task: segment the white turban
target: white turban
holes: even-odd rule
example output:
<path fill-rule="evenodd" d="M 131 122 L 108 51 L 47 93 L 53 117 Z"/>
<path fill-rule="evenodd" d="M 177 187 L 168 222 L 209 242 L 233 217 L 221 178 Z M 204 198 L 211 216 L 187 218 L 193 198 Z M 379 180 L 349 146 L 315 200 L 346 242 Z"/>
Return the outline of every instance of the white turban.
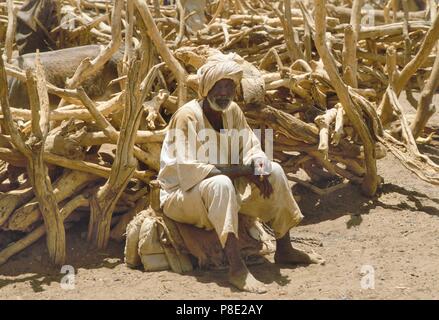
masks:
<path fill-rule="evenodd" d="M 206 97 L 208 93 L 217 82 L 222 79 L 230 79 L 234 81 L 237 86 L 239 85 L 243 74 L 243 70 L 239 63 L 242 58 L 232 52 L 226 55 L 219 53 L 210 57 L 204 65 L 199 69 L 197 73 L 199 84 L 198 92 L 201 98 Z"/>

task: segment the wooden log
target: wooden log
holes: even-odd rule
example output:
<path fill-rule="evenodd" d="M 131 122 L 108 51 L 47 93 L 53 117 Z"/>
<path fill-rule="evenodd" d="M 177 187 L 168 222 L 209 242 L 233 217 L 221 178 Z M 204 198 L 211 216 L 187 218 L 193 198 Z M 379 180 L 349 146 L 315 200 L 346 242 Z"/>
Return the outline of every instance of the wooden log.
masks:
<path fill-rule="evenodd" d="M 395 23 L 384 25 L 366 27 L 362 27 L 359 33 L 359 40 L 371 39 L 403 34 L 404 23 L 402 22 Z M 429 23 L 422 21 L 409 21 L 409 27 L 411 31 L 421 30 L 425 31 L 429 30 Z"/>
<path fill-rule="evenodd" d="M 128 65 L 128 62 L 132 60 L 133 56 L 133 40 L 132 42 L 133 37 L 134 25 L 134 5 L 133 1 L 126 1 L 126 14 L 127 12 L 126 21 L 127 21 L 125 35 L 125 47 L 124 54 L 123 58 L 122 75 L 127 75 L 128 71 L 127 69 Z M 124 80 L 121 84 L 121 88 L 125 87 L 126 84 Z"/>
<path fill-rule="evenodd" d="M 253 15 L 244 15 L 232 14 L 227 22 L 228 25 L 235 26 L 239 26 L 243 24 L 248 24 L 252 25 L 259 24 L 264 24 L 268 25 L 272 27 L 282 27 L 282 23 L 279 17 L 275 18 L 271 18 L 266 16 L 260 15 L 259 16 Z M 302 26 L 304 22 L 302 17 L 292 17 L 291 22 L 293 27 L 298 27 Z M 339 23 L 339 19 L 331 17 L 327 17 L 326 21 L 328 26 L 332 28 L 336 27 Z"/>
<path fill-rule="evenodd" d="M 70 110 L 52 110 L 50 113 L 51 120 L 56 121 L 68 120 L 71 118 L 90 122 L 94 119 L 91 115 L 86 109 L 82 108 L 77 108 Z M 107 101 L 103 102 L 98 102 L 97 110 L 104 115 L 108 115 L 114 113 L 122 108 L 124 104 L 124 94 L 120 93 L 114 97 Z M 10 108 L 11 115 L 16 119 L 31 120 L 31 111 L 23 109 Z"/>
<path fill-rule="evenodd" d="M 356 41 L 354 31 L 350 25 L 345 28 L 344 39 L 344 43 L 342 55 L 343 55 L 343 78 L 347 85 L 354 87 L 358 87 L 357 74 L 356 45 Z"/>
<path fill-rule="evenodd" d="M 376 142 L 376 138 L 383 135 L 383 128 L 378 115 L 376 111 L 375 106 L 371 104 L 368 100 L 354 90 L 353 88 L 349 88 L 349 93 L 351 97 L 352 101 L 363 114 L 370 132 L 375 140 Z"/>
<path fill-rule="evenodd" d="M 386 62 L 386 57 L 383 55 L 379 54 L 375 54 L 371 52 L 366 52 L 361 50 L 357 50 L 357 57 L 363 59 L 369 60 L 375 63 L 376 62 L 383 64 L 387 63 Z M 420 67 L 423 68 L 428 68 L 432 66 L 434 62 L 435 56 L 431 55 L 429 55 L 426 60 L 422 63 Z M 396 53 L 396 62 L 398 66 L 403 67 L 405 66 L 404 61 L 404 57 L 402 53 Z M 362 65 L 358 66 L 361 67 Z M 394 45 L 389 45 L 392 46 Z"/>
<path fill-rule="evenodd" d="M 3 115 L 5 125 L 11 136 L 11 141 L 17 149 L 26 154 L 30 156 L 30 153 L 21 137 L 20 132 L 14 124 L 8 97 L 8 89 L 6 73 L 4 65 L 3 59 L 0 59 L 0 91 L 1 107 Z M 4 54 L 0 47 L 0 57 Z"/>
<path fill-rule="evenodd" d="M 316 126 L 306 123 L 295 117 L 289 114 L 271 107 L 267 106 L 261 110 L 250 111 L 250 110 L 246 112 L 246 116 L 256 118 L 260 121 L 269 123 L 274 122 L 285 128 L 286 134 L 295 140 L 302 141 L 306 143 L 315 144 L 318 142 L 318 135 L 319 131 Z"/>
<path fill-rule="evenodd" d="M 337 110 L 338 109 L 335 108 L 328 110 L 322 115 L 317 116 L 314 121 L 320 129 L 319 136 L 320 137 L 319 142 L 318 150 L 322 152 L 323 155 L 325 160 L 328 159 L 329 147 L 329 130 L 330 126 L 335 120 L 337 114 Z"/>
<path fill-rule="evenodd" d="M 309 153 L 309 154 L 315 158 L 320 165 L 322 167 L 326 169 L 330 174 L 337 175 L 341 176 L 353 182 L 353 183 L 360 184 L 360 185 L 364 183 L 364 179 L 360 177 L 359 177 L 347 170 L 341 168 L 330 161 L 324 159 L 323 155 L 318 151 L 313 151 Z"/>
<path fill-rule="evenodd" d="M 156 123 L 157 121 L 161 127 L 167 126 L 165 120 L 161 117 L 160 113 L 160 109 L 164 101 L 168 98 L 169 94 L 166 90 L 161 89 L 150 101 L 146 102 L 143 106 L 144 111 L 147 115 L 146 120 L 146 128 L 152 130 L 156 129 Z"/>
<path fill-rule="evenodd" d="M 160 130 L 156 130 L 152 131 L 142 130 L 137 131 L 136 139 L 135 140 L 135 144 L 161 143 L 163 140 L 166 132 L 164 128 Z M 105 143 L 111 143 L 115 141 L 110 138 L 103 132 L 99 131 L 100 132 L 90 132 L 83 135 L 79 141 L 80 145 L 84 146 L 101 145 Z M 121 132 L 116 132 L 117 136 L 119 136 Z"/>
<path fill-rule="evenodd" d="M 343 23 L 348 23 L 353 15 L 353 8 L 338 6 L 331 4 L 325 4 L 329 15 L 339 18 Z M 361 11 L 361 16 L 368 14 L 373 14 L 375 21 L 380 23 L 384 22 L 389 23 L 385 19 L 385 11 L 387 10 L 374 9 L 372 13 L 368 12 L 367 13 L 365 9 Z M 423 11 L 413 11 L 409 13 L 410 20 L 424 20 L 426 16 L 427 11 L 421 10 Z M 397 20 L 403 18 L 403 12 L 395 12 Z"/>
<path fill-rule="evenodd" d="M 74 160 L 70 159 L 47 152 L 45 152 L 44 156 L 44 160 L 49 163 L 55 165 L 74 170 L 78 170 L 83 172 L 90 173 L 96 176 L 105 178 L 109 178 L 111 169 L 92 162 L 81 160 Z M 27 163 L 26 159 L 20 152 L 5 148 L 0 148 L 0 159 L 16 164 L 18 163 L 23 165 L 25 167 Z M 136 170 L 133 177 L 147 183 L 150 181 L 152 176 L 157 173 L 150 171 L 142 171 Z"/>
<path fill-rule="evenodd" d="M 93 101 L 88 97 L 84 91 L 80 88 L 78 91 L 80 99 L 94 117 L 98 125 L 102 130 L 105 135 L 114 143 L 119 143 L 120 135 L 107 119 L 98 111 Z M 134 146 L 134 149 L 133 149 L 135 157 L 152 168 L 156 169 L 158 167 L 155 166 L 156 162 L 155 160 L 151 161 L 154 157 L 145 156 L 144 152 L 138 147 Z M 160 106 L 167 94 L 165 95 L 160 94 L 144 104 L 148 105 L 156 105 Z M 163 64 L 161 63 L 157 65 L 150 69 L 150 73 L 155 75 Z M 144 86 L 148 82 L 146 78 L 142 83 Z M 144 93 L 143 97 L 148 93 Z M 136 139 L 136 136 L 133 137 Z"/>
<path fill-rule="evenodd" d="M 47 230 L 44 224 L 35 229 L 24 237 L 18 241 L 12 244 L 5 249 L 0 252 L 0 265 L 4 264 L 9 258 L 25 249 L 35 242 L 39 239 L 46 234 Z M 64 205 L 60 211 L 60 215 L 63 220 L 67 219 L 74 210 L 79 207 L 88 205 L 88 199 L 83 195 L 79 195 Z"/>
<path fill-rule="evenodd" d="M 410 60 L 411 58 L 412 42 L 409 35 L 408 19 L 409 7 L 408 0 L 402 0 L 402 5 L 404 13 L 404 25 L 403 29 L 404 43 L 404 63 L 407 64 Z M 412 89 L 412 83 L 408 82 L 405 89 L 407 99 L 414 108 L 417 104 L 416 100 L 413 96 Z"/>
<path fill-rule="evenodd" d="M 23 189 L 21 188 L 17 190 L 12 190 L 7 193 L 0 194 L 0 228 L 8 220 L 10 216 L 16 208 L 31 200 L 34 195 L 34 191 L 30 188 L 25 188 Z"/>
<path fill-rule="evenodd" d="M 53 183 L 53 191 L 54 201 L 58 203 L 82 191 L 88 184 L 97 178 L 93 175 L 78 171 L 67 171 Z M 28 231 L 34 224 L 40 220 L 42 216 L 39 207 L 38 198 L 34 198 L 21 207 L 14 211 L 7 224 L 6 229 L 18 231 Z"/>
<path fill-rule="evenodd" d="M 416 71 L 429 55 L 432 49 L 436 44 L 439 37 L 439 17 L 436 17 L 435 21 L 431 27 L 428 31 L 423 41 L 419 50 L 413 59 L 405 66 L 401 72 L 399 77 L 395 84 L 395 93 L 399 94 L 406 84 L 411 77 Z"/>

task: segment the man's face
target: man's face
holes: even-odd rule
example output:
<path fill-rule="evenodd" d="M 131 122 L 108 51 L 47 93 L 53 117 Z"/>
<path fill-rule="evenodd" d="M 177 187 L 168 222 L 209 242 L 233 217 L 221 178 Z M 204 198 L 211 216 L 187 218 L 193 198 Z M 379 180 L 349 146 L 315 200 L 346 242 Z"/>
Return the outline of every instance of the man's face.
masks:
<path fill-rule="evenodd" d="M 233 80 L 229 79 L 222 79 L 215 83 L 215 84 L 209 92 L 207 96 L 207 99 L 210 105 L 210 107 L 216 111 L 223 111 L 227 109 L 232 101 L 235 95 L 236 91 L 236 86 Z"/>

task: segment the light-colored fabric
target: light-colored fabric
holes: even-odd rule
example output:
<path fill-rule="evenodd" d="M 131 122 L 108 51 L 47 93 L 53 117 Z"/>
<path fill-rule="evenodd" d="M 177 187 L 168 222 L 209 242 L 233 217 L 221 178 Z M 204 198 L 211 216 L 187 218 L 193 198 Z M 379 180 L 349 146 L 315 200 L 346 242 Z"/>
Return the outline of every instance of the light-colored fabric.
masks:
<path fill-rule="evenodd" d="M 204 125 L 202 111 L 197 101 L 193 100 L 176 110 L 168 126 L 168 130 L 163 143 L 160 158 L 160 169 L 158 179 L 161 186 L 160 199 L 162 204 L 168 193 L 172 192 L 180 188 L 184 191 L 189 189 L 204 179 L 214 167 L 214 165 L 198 161 L 193 155 L 193 148 L 199 148 L 199 142 L 192 146 L 189 144 L 189 135 L 196 135 L 197 130 L 203 129 Z M 177 152 L 181 150 L 184 152 L 189 151 L 184 155 Z M 180 137 L 180 133 L 184 136 Z"/>
<path fill-rule="evenodd" d="M 277 162 L 272 162 L 272 170 L 268 178 L 273 188 L 273 194 L 267 199 L 262 197 L 258 188 L 253 183 L 249 183 L 246 178 L 238 178 L 235 183 L 236 188 L 240 194 L 241 204 L 240 213 L 258 218 L 264 222 L 269 223 L 275 234 L 276 239 L 283 237 L 290 229 L 298 225 L 303 218 L 303 216 L 293 196 L 286 176 L 282 167 Z"/>
<path fill-rule="evenodd" d="M 139 234 L 138 253 L 140 257 L 145 271 L 157 271 L 168 270 L 170 267 L 160 240 L 159 228 L 159 224 L 157 218 L 153 216 L 147 216 L 143 222 Z"/>
<path fill-rule="evenodd" d="M 239 86 L 243 73 L 243 69 L 239 63 L 240 61 L 242 64 L 243 59 L 239 56 L 233 53 L 226 54 L 218 53 L 208 58 L 207 62 L 199 69 L 197 73 L 198 79 L 199 84 L 198 91 L 200 98 L 206 97 L 208 93 L 217 81 L 224 79 L 230 79 L 234 81 L 237 86 Z"/>
<path fill-rule="evenodd" d="M 159 235 L 157 219 L 158 218 L 150 216 L 146 217 L 142 224 L 139 234 L 138 252 L 140 257 L 144 255 L 165 253 L 160 242 L 160 235 Z"/>
<path fill-rule="evenodd" d="M 214 130 L 203 113 L 200 103 L 196 100 L 192 100 L 177 110 L 170 122 L 168 131 L 163 142 L 160 159 L 160 169 L 158 177 L 161 186 L 160 199 L 162 206 L 169 194 L 179 189 L 187 191 L 203 180 L 217 164 L 250 164 L 253 158 L 267 158 L 261 147 L 258 139 L 249 126 L 240 107 L 234 101 L 223 113 L 223 125 L 225 130 L 220 133 Z M 195 137 L 195 143 L 190 143 L 191 137 Z M 214 140 L 217 144 L 211 144 Z M 206 137 L 202 136 L 204 131 Z"/>
<path fill-rule="evenodd" d="M 152 212 L 148 208 L 138 213 L 130 222 L 127 226 L 126 231 L 126 241 L 124 253 L 126 265 L 131 268 L 135 268 L 141 264 L 141 258 L 138 253 L 139 236 L 142 225 L 145 219 L 151 216 Z"/>
<path fill-rule="evenodd" d="M 224 247 L 228 233 L 234 233 L 238 238 L 238 212 L 257 218 L 271 225 L 277 238 L 284 236 L 288 230 L 299 224 L 303 217 L 291 193 L 285 173 L 279 164 L 272 162 L 272 174 L 268 178 L 273 187 L 273 193 L 267 200 L 260 195 L 259 189 L 245 178 L 238 178 L 233 181 L 225 175 L 219 175 L 203 180 L 187 192 L 179 189 L 171 194 L 165 203 L 163 209 L 165 214 L 172 219 L 182 223 L 186 223 L 210 230 L 214 229 L 218 235 L 222 246 Z"/>

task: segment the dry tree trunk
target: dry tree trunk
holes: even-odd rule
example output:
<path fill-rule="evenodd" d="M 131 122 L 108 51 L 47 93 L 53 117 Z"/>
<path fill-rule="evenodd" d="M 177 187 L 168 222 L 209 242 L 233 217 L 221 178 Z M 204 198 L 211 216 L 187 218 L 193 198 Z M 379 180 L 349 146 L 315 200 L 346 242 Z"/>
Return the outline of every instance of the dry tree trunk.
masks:
<path fill-rule="evenodd" d="M 300 47 L 296 40 L 295 33 L 292 23 L 291 10 L 291 0 L 284 0 L 284 15 L 283 20 L 284 36 L 290 57 L 291 63 L 299 59 L 303 59 L 305 58 L 302 51 L 301 52 Z"/>
<path fill-rule="evenodd" d="M 0 88 L 2 110 L 6 125 L 11 135 L 12 143 L 16 146 L 19 151 L 25 155 L 28 161 L 28 166 L 27 170 L 37 198 L 47 231 L 47 245 L 52 262 L 59 265 L 64 263 L 65 257 L 65 233 L 63 220 L 59 213 L 59 209 L 55 200 L 52 187 L 43 158 L 45 140 L 49 130 L 49 102 L 43 69 L 39 61 L 38 54 L 35 63 L 35 71 L 28 69 L 27 74 L 27 83 L 32 111 L 32 134 L 27 143 L 24 142 L 18 130 L 13 121 L 9 107 L 9 103 L 7 93 L 7 88 L 6 73 L 4 67 L 3 60 L 0 61 Z"/>
<path fill-rule="evenodd" d="M 432 115 L 436 112 L 436 108 L 432 101 L 433 96 L 437 89 L 439 84 L 439 41 L 436 45 L 436 54 L 434 63 L 429 77 L 425 83 L 420 95 L 420 97 L 417 106 L 416 118 L 415 119 L 411 126 L 412 133 L 415 139 L 421 134 L 425 126 Z M 430 16 L 432 23 L 437 15 L 437 9 L 435 0 L 430 0 Z"/>
<path fill-rule="evenodd" d="M 409 34 L 409 15 L 408 0 L 402 0 L 402 4 L 404 13 L 404 22 L 403 32 L 404 44 L 404 64 L 406 64 L 410 61 L 411 55 L 411 51 L 412 43 Z M 416 107 L 417 103 L 414 97 L 413 96 L 412 89 L 412 85 L 410 81 L 409 81 L 406 86 L 405 90 L 407 99 L 412 106 Z"/>
<path fill-rule="evenodd" d="M 35 74 L 31 71 L 27 73 L 27 82 L 32 113 L 32 134 L 29 139 L 31 152 L 28 156 L 29 164 L 28 172 L 35 191 L 47 231 L 47 241 L 49 253 L 53 262 L 58 265 L 64 264 L 65 258 L 65 232 L 64 225 L 53 191 L 52 185 L 48 174 L 48 170 L 43 159 L 45 141 L 49 131 L 50 111 L 49 100 L 45 80 L 44 73 L 37 54 Z"/>
<path fill-rule="evenodd" d="M 316 26 L 315 45 L 338 96 L 343 107 L 352 125 L 361 138 L 364 146 L 365 163 L 366 167 L 366 173 L 362 185 L 362 189 L 364 193 L 370 196 L 375 194 L 380 180 L 377 174 L 374 141 L 359 112 L 355 108 L 350 97 L 348 89 L 340 77 L 338 73 L 335 61 L 327 47 L 325 38 L 326 32 L 326 9 L 324 0 L 317 0 L 315 3 L 315 22 Z"/>
<path fill-rule="evenodd" d="M 402 108 L 399 103 L 398 98 L 392 87 L 387 88 L 387 90 L 391 105 L 398 116 L 401 123 L 403 141 L 406 143 L 402 143 L 395 139 L 390 135 L 386 133 L 382 141 L 401 162 L 404 166 L 414 173 L 423 180 L 435 185 L 439 185 L 439 166 L 427 156 L 420 153 L 416 144 L 415 139 L 409 127 L 407 119 L 406 119 Z M 404 151 L 401 151 L 401 146 L 403 146 Z"/>
<path fill-rule="evenodd" d="M 73 90 L 60 89 L 48 83 L 47 90 L 72 104 L 51 112 L 50 119 L 56 128 L 51 131 L 44 146 L 35 151 L 39 158 L 29 162 L 29 154 L 17 139 L 18 133 L 29 134 L 35 111 L 7 107 L 5 119 L 20 118 L 26 122 L 20 133 L 17 129 L 9 136 L 0 134 L 0 159 L 21 167 L 41 166 L 42 162 L 73 170 L 71 174 L 83 177 L 84 185 L 79 181 L 57 191 L 58 180 L 53 185 L 53 198 L 39 204 L 33 199 L 35 190 L 26 189 L 26 183 L 0 197 L 0 226 L 4 229 L 16 227 L 27 231 L 40 220 L 39 207 L 61 205 L 59 227 L 66 216 L 79 205 L 91 205 L 89 240 L 104 248 L 109 238 L 112 212 L 121 203 L 134 210 L 122 217 L 111 235 L 120 240 L 124 226 L 135 211 L 147 202 L 133 197 L 127 183 L 132 178 L 148 184 L 159 169 L 159 152 L 166 129 L 154 130 L 156 125 L 166 125 L 159 111 L 164 99 L 168 116 L 187 100 L 187 88 L 197 90 L 196 75 L 187 73 L 197 68 L 204 62 L 210 48 L 233 50 L 247 61 L 260 64 L 260 69 L 268 70 L 263 75 L 268 105 L 260 109 L 249 107 L 245 111 L 251 125 L 265 123 L 276 131 L 275 155 L 291 173 L 302 167 L 313 178 L 330 178 L 337 174 L 361 186 L 367 195 L 374 194 L 379 181 L 376 171 L 375 139 L 381 141 L 412 171 L 425 180 L 437 184 L 436 168 L 429 159 L 420 154 L 414 141 L 416 123 L 422 128 L 430 115 L 424 109 L 431 106 L 431 96 L 439 83 L 439 64 L 436 60 L 419 102 L 418 114 L 426 117 L 412 124 L 413 134 L 408 133 L 406 120 L 395 98 L 420 66 L 430 68 L 435 57 L 429 53 L 437 41 L 438 21 L 432 16 L 432 24 L 424 21 L 425 12 L 393 12 L 396 23 L 360 28 L 362 0 L 349 1 L 353 9 L 326 5 L 333 17 L 325 17 L 324 0 L 316 1 L 316 22 L 301 1 L 297 2 L 299 9 L 291 9 L 291 0 L 244 2 L 219 0 L 215 15 L 208 25 L 195 34 L 190 26 L 181 27 L 192 14 L 188 12 L 181 13 L 179 22 L 175 11 L 159 9 L 157 0 L 128 0 L 123 12 L 123 1 L 116 0 L 114 5 L 84 2 L 79 8 L 81 24 L 74 32 L 84 31 L 98 41 L 111 42 L 92 63 L 84 61 L 69 82 Z M 80 86 L 82 79 L 99 68 L 120 45 L 121 18 L 125 19 L 125 49 L 122 68 L 113 83 L 119 82 L 123 91 L 104 103 L 91 101 Z M 68 160 L 69 145 L 53 150 L 51 142 L 61 127 L 58 122 L 75 117 L 74 127 L 83 131 L 66 133 L 65 138 L 76 139 L 73 147 L 82 148 L 107 144 L 116 147 L 116 155 L 112 168 L 97 163 L 102 160 L 98 154 L 88 154 L 84 160 Z M 403 142 L 397 141 L 384 132 L 374 106 L 369 100 L 377 98 L 390 105 L 386 108 L 399 117 L 403 126 Z M 42 236 L 47 226 L 41 225 L 15 244 L 0 252 L 0 263 Z M 128 61 L 132 61 L 134 38 L 141 36 L 142 64 L 136 63 L 136 70 L 129 70 Z M 389 7 L 397 1 L 390 1 L 384 11 L 377 10 L 373 13 L 376 21 L 389 20 Z M 26 82 L 26 74 L 6 63 L 6 73 Z M 416 55 L 411 57 L 409 41 L 415 44 L 426 35 Z M 67 202 L 75 185 L 87 194 Z M 142 82 L 143 92 L 139 95 L 137 82 L 155 65 L 149 79 Z M 324 190 L 308 184 L 316 193 L 325 194 L 339 188 L 333 187 Z M 311 60 L 316 55 L 310 42 L 313 37 L 321 61 Z M 136 158 L 148 166 L 145 171 L 136 170 Z M 298 34 L 304 35 L 305 55 L 299 46 Z M 91 189 L 101 177 L 106 181 L 99 190 Z M 311 108 L 311 103 L 327 109 L 321 114 Z M 112 13 L 112 28 L 106 20 L 111 7 Z M 50 243 L 56 233 L 52 228 L 47 236 Z M 152 89 L 148 87 L 155 75 L 159 76 Z M 3 85 L 1 96 L 3 109 L 6 95 Z M 229 12 L 224 12 L 225 19 L 218 19 L 225 6 Z M 156 71 L 163 63 L 170 70 Z M 6 170 L 1 170 L 0 182 L 6 177 Z M 140 106 L 151 90 L 149 101 Z M 95 192 L 90 202 L 87 198 L 89 192 Z M 1 15 L 0 22 L 6 26 L 6 19 Z M 333 34 L 326 39 L 326 28 Z M 279 72 L 268 72 L 277 65 Z M 300 156 L 292 156 L 288 152 L 299 152 Z M 96 15 L 88 13 L 87 9 L 96 10 Z M 138 121 L 143 115 L 147 116 L 139 125 Z M 372 42 L 374 52 L 363 50 L 371 47 Z M 374 90 L 360 89 L 367 86 L 372 86 Z M 11 188 L 3 182 L 2 189 Z M 399 75 L 398 65 L 404 69 Z M 184 39 L 185 32 L 192 35 Z M 387 49 L 387 56 L 380 54 Z M 33 131 L 37 130 L 34 119 Z"/>
<path fill-rule="evenodd" d="M 110 43 L 102 50 L 96 58 L 92 60 L 88 58 L 83 60 L 76 70 L 74 75 L 66 81 L 67 88 L 76 88 L 84 81 L 88 78 L 96 73 L 111 57 L 119 48 L 122 41 L 121 28 L 121 18 L 123 7 L 124 0 L 115 0 L 115 3 L 112 9 L 111 20 L 112 24 L 111 29 L 112 34 Z"/>
<path fill-rule="evenodd" d="M 182 40 L 183 40 L 185 28 L 186 26 L 186 8 L 182 5 L 181 0 L 177 0 L 177 6 L 179 13 L 180 18 L 179 29 L 178 35 L 175 41 L 175 47 L 179 47 Z"/>
<path fill-rule="evenodd" d="M 221 14 L 224 8 L 224 4 L 226 0 L 219 0 L 219 3 L 217 8 L 211 20 L 208 24 L 208 26 L 215 22 L 215 21 Z"/>
<path fill-rule="evenodd" d="M 8 21 L 6 34 L 5 45 L 6 60 L 9 64 L 10 62 L 12 57 L 12 53 L 15 34 L 16 26 L 16 10 L 14 6 L 13 0 L 7 0 L 8 16 Z"/>
<path fill-rule="evenodd" d="M 419 50 L 413 59 L 403 68 L 394 84 L 394 91 L 398 97 L 400 93 L 404 88 L 409 80 L 422 64 L 428 56 L 435 45 L 436 45 L 439 38 L 439 16 L 436 16 L 435 20 L 431 27 L 428 31 L 423 41 Z M 393 115 L 388 95 L 386 93 L 383 98 L 379 107 L 381 120 L 384 126 L 392 121 Z"/>
<path fill-rule="evenodd" d="M 137 163 L 134 154 L 134 146 L 136 135 L 140 122 L 140 116 L 142 113 L 142 105 L 146 96 L 150 91 L 158 70 L 157 66 L 151 69 L 145 79 L 142 80 L 143 76 L 140 72 L 143 58 L 141 62 L 137 60 L 131 62 L 127 81 L 126 94 L 126 104 L 121 128 L 122 130 L 118 139 L 115 159 L 111 170 L 111 174 L 105 185 L 101 187 L 91 199 L 90 204 L 91 213 L 88 234 L 88 240 L 94 242 L 98 248 L 105 248 L 109 240 L 111 217 L 117 201 L 134 173 Z"/>
<path fill-rule="evenodd" d="M 432 101 L 433 96 L 437 89 L 439 84 L 439 55 L 437 55 L 430 75 L 425 84 L 421 92 L 417 108 L 416 117 L 414 121 L 411 126 L 412 133 L 415 139 L 421 134 L 425 126 L 432 115 L 436 112 L 436 108 Z"/>
<path fill-rule="evenodd" d="M 352 25 L 352 33 L 350 33 L 350 30 L 345 30 L 345 37 L 346 35 L 346 31 L 348 32 L 348 36 L 345 40 L 346 48 L 346 61 L 343 60 L 343 64 L 344 62 L 346 67 L 351 69 L 350 73 L 351 75 L 350 81 L 346 83 L 354 88 L 358 88 L 357 73 L 357 62 L 356 51 L 361 25 L 361 9 L 363 4 L 363 0 L 354 0 L 352 8 L 352 12 L 350 22 L 351 27 Z"/>
<path fill-rule="evenodd" d="M 154 9 L 156 17 L 160 17 L 162 16 L 160 8 L 160 0 L 153 0 Z"/>
<path fill-rule="evenodd" d="M 155 23 L 148 7 L 145 2 L 138 0 L 134 0 L 137 8 L 140 14 L 147 29 L 147 33 L 153 42 L 156 47 L 157 51 L 161 56 L 168 67 L 174 75 L 178 82 L 179 106 L 183 105 L 187 99 L 187 88 L 186 79 L 188 75 L 186 71 L 174 56 L 161 36 L 156 24 Z"/>
<path fill-rule="evenodd" d="M 132 43 L 134 24 L 134 4 L 132 0 L 128 0 L 126 3 L 126 18 L 127 26 L 126 24 L 125 48 L 123 60 L 122 71 L 123 76 L 127 75 L 128 71 L 128 63 L 132 60 L 133 54 L 133 41 Z M 121 81 L 121 88 L 125 87 L 125 81 Z"/>
<path fill-rule="evenodd" d="M 349 85 L 352 87 L 358 87 L 357 75 L 357 71 L 356 50 L 357 52 L 355 34 L 353 29 L 351 25 L 345 26 L 344 39 L 344 44 L 342 53 L 343 57 L 342 64 L 343 62 L 343 79 L 347 85 Z"/>

